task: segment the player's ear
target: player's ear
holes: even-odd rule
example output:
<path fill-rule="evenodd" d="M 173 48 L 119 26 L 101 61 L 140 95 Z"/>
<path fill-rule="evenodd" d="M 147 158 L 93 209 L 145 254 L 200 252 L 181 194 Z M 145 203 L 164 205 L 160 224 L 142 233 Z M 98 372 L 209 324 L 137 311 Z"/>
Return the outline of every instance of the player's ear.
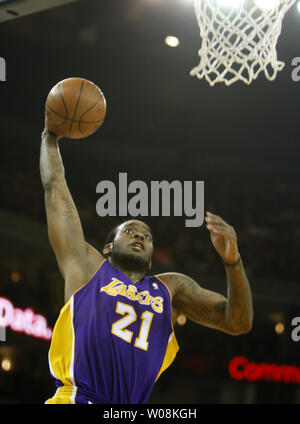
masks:
<path fill-rule="evenodd" d="M 112 243 L 109 244 L 104 247 L 102 252 L 105 257 L 107 257 L 111 255 Z"/>

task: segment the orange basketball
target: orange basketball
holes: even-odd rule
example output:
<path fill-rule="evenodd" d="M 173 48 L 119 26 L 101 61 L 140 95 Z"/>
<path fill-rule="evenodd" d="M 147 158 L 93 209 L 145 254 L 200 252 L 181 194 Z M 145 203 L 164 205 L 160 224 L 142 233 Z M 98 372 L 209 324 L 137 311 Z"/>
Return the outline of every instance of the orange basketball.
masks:
<path fill-rule="evenodd" d="M 45 125 L 47 129 L 61 136 L 73 139 L 78 139 L 87 137 L 95 132 L 102 124 L 104 120 L 106 112 L 106 103 L 105 98 L 99 87 L 92 82 L 82 78 L 68 78 L 56 84 L 49 93 L 45 105 L 46 121 Z"/>

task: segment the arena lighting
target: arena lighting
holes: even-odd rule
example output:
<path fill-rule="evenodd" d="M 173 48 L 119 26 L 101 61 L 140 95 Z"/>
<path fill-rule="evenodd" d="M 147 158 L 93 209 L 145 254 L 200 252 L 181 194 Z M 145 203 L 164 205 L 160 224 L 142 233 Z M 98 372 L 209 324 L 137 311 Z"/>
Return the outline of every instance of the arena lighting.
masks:
<path fill-rule="evenodd" d="M 246 357 L 241 356 L 237 356 L 232 358 L 229 364 L 228 369 L 230 374 L 232 378 L 239 381 L 246 380 L 253 382 L 256 381 L 265 381 L 279 383 L 293 383 L 300 384 L 300 367 L 293 366 L 287 365 L 280 365 L 264 363 L 259 364 L 254 362 L 250 362 Z"/>
<path fill-rule="evenodd" d="M 279 4 L 279 0 L 256 0 L 255 2 L 257 6 L 261 8 L 262 9 L 275 9 Z"/>
<path fill-rule="evenodd" d="M 179 44 L 180 43 L 178 38 L 174 36 L 167 36 L 165 39 L 165 43 L 170 47 L 177 47 Z"/>
<path fill-rule="evenodd" d="M 300 0 L 297 4 L 297 8 L 299 13 L 300 13 Z"/>
<path fill-rule="evenodd" d="M 20 281 L 20 274 L 18 272 L 14 271 L 12 272 L 10 277 L 12 282 L 17 283 Z"/>
<path fill-rule="evenodd" d="M 283 334 L 285 329 L 285 327 L 283 323 L 281 322 L 277 322 L 279 323 L 276 323 L 274 327 L 274 331 L 278 334 Z"/>
<path fill-rule="evenodd" d="M 24 310 L 17 308 L 15 308 L 11 301 L 3 297 L 0 297 L 0 327 L 10 327 L 13 331 L 26 334 L 27 335 L 46 340 L 50 340 L 52 336 L 52 329 L 48 327 L 48 324 L 46 319 L 43 315 L 35 313 L 31 308 L 27 308 Z"/>
<path fill-rule="evenodd" d="M 1 366 L 2 370 L 6 371 L 7 372 L 11 370 L 12 366 L 11 360 L 7 358 L 4 358 L 1 363 Z"/>
<path fill-rule="evenodd" d="M 187 320 L 185 315 L 184 314 L 180 314 L 179 316 L 178 314 L 177 320 L 177 324 L 182 326 L 185 325 Z"/>

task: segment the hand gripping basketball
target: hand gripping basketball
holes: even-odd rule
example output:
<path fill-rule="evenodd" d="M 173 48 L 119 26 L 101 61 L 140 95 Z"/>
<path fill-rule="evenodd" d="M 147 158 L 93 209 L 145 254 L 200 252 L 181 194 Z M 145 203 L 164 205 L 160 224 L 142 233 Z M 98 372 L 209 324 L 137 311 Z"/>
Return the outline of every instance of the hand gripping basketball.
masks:
<path fill-rule="evenodd" d="M 106 114 L 106 101 L 104 96 L 99 87 L 92 82 L 82 78 L 68 78 L 57 83 L 51 90 L 48 95 L 45 106 L 45 128 L 61 137 L 65 137 L 73 139 L 78 139 L 87 137 L 97 131 L 102 124 Z"/>

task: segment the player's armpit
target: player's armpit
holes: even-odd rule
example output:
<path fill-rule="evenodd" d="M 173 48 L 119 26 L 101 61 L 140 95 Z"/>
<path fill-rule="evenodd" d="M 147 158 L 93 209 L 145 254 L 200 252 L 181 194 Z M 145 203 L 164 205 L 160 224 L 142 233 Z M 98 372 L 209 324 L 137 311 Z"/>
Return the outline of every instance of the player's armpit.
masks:
<path fill-rule="evenodd" d="M 173 293 L 173 299 L 172 303 L 177 310 L 193 321 L 204 326 L 216 329 L 232 335 L 240 334 L 233 324 L 226 319 L 227 299 L 223 296 L 217 293 L 204 289 L 195 281 L 191 278 L 183 274 L 177 273 L 165 273 L 158 276 L 169 286 Z"/>
<path fill-rule="evenodd" d="M 84 286 L 86 285 L 95 274 L 103 262 L 105 258 L 92 246 L 86 242 L 87 253 L 83 261 L 78 261 L 75 256 L 69 260 L 67 264 L 65 283 L 64 297 L 66 303 L 73 294 Z"/>

